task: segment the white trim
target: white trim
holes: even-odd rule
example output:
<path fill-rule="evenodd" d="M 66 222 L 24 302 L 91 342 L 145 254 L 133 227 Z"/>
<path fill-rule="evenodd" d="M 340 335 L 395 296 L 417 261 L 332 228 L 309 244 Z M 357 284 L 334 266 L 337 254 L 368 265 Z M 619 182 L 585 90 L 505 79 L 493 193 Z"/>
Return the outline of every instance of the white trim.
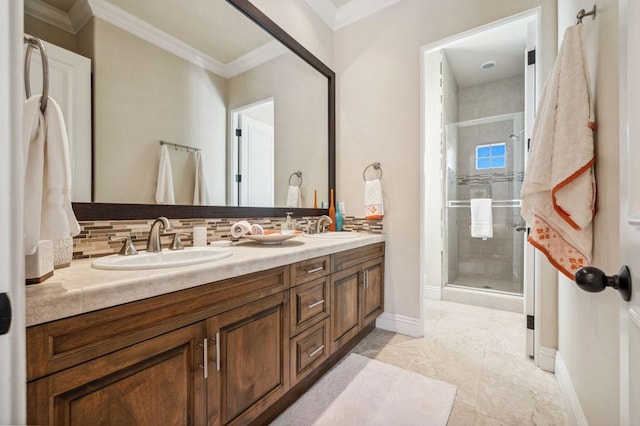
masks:
<path fill-rule="evenodd" d="M 71 21 L 66 13 L 40 0 L 25 0 L 24 5 L 24 13 L 72 34 L 76 34 Z"/>
<path fill-rule="evenodd" d="M 326 23 L 329 28 L 334 29 L 337 11 L 337 8 L 331 0 L 306 0 L 307 3 L 318 16 Z"/>
<path fill-rule="evenodd" d="M 588 422 L 572 383 L 567 369 L 560 354 L 558 353 L 555 358 L 555 373 L 561 394 L 565 402 L 570 425 L 588 426 Z"/>
<path fill-rule="evenodd" d="M 306 0 L 307 3 L 318 16 L 334 31 L 354 23 L 366 17 L 390 6 L 402 0 L 353 0 L 337 8 L 331 0 Z"/>
<path fill-rule="evenodd" d="M 77 0 L 68 12 L 70 21 L 75 33 L 81 30 L 89 21 L 93 15 L 91 8 L 87 0 Z"/>
<path fill-rule="evenodd" d="M 640 328 L 640 313 L 637 308 L 633 306 L 629 308 L 629 317 L 632 322 L 636 327 Z"/>
<path fill-rule="evenodd" d="M 146 41 L 155 45 L 186 60 L 224 77 L 228 77 L 224 64 L 174 37 L 160 30 L 137 17 L 123 10 L 104 0 L 88 0 L 94 16 Z"/>
<path fill-rule="evenodd" d="M 335 18 L 333 30 L 339 29 L 354 23 L 366 17 L 392 5 L 400 1 L 401 0 L 352 0 L 339 8 L 338 9 Z"/>
<path fill-rule="evenodd" d="M 290 51 L 286 47 L 276 40 L 274 40 L 224 65 L 226 77 L 231 77 L 240 74 L 257 66 L 267 62 Z"/>
<path fill-rule="evenodd" d="M 434 300 L 441 300 L 442 298 L 442 287 L 438 286 L 436 286 L 424 285 L 424 298 Z"/>
<path fill-rule="evenodd" d="M 385 312 L 376 319 L 376 327 L 385 330 L 407 335 L 418 338 L 423 336 L 423 328 L 419 319 L 404 316 Z"/>
<path fill-rule="evenodd" d="M 549 372 L 554 373 L 556 365 L 556 353 L 557 353 L 556 349 L 542 346 L 540 346 L 538 354 L 538 358 L 537 360 L 539 368 Z"/>

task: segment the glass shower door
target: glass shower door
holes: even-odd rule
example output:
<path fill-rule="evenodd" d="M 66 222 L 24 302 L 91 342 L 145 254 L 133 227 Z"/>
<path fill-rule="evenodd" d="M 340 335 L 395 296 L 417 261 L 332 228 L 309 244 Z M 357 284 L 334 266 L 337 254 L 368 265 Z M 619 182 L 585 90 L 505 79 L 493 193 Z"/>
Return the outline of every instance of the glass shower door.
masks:
<path fill-rule="evenodd" d="M 520 190 L 524 176 L 524 163 L 525 143 L 523 135 L 523 113 L 515 113 L 446 125 L 446 146 L 445 243 L 445 264 L 444 273 L 446 285 L 522 295 L 523 291 L 525 225 L 520 215 Z M 491 198 L 492 235 L 484 238 L 472 236 L 471 199 Z"/>

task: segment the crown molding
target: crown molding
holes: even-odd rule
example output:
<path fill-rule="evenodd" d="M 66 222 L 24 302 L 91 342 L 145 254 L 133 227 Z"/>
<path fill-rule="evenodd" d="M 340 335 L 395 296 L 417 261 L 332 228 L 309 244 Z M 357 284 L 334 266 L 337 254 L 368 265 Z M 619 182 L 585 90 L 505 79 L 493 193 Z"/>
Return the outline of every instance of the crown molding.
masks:
<path fill-rule="evenodd" d="M 286 47 L 276 40 L 274 40 L 230 62 L 225 65 L 226 73 L 227 78 L 240 74 L 279 56 L 289 51 Z"/>
<path fill-rule="evenodd" d="M 69 17 L 70 21 L 75 33 L 81 30 L 89 21 L 93 16 L 91 8 L 87 0 L 77 0 L 74 4 L 69 11 Z"/>
<path fill-rule="evenodd" d="M 88 0 L 90 6 L 94 16 L 146 41 L 157 46 L 186 60 L 224 77 L 228 77 L 228 74 L 223 63 L 194 48 L 180 40 L 164 32 L 133 15 L 123 10 L 104 0 Z"/>
<path fill-rule="evenodd" d="M 40 0 L 24 0 L 24 10 L 25 14 L 29 15 L 49 24 L 74 35 L 75 31 L 68 15 L 64 12 Z"/>
<path fill-rule="evenodd" d="M 335 19 L 335 24 L 333 28 L 335 30 L 345 27 L 394 4 L 402 0 L 352 0 L 339 8 L 338 8 Z"/>
<path fill-rule="evenodd" d="M 354 23 L 395 3 L 402 0 L 352 0 L 337 8 L 331 0 L 306 0 L 307 3 L 322 20 L 334 31 Z"/>
<path fill-rule="evenodd" d="M 334 29 L 337 12 L 337 8 L 334 3 L 330 0 L 306 0 L 307 3 L 320 18 L 326 23 L 329 28 Z"/>

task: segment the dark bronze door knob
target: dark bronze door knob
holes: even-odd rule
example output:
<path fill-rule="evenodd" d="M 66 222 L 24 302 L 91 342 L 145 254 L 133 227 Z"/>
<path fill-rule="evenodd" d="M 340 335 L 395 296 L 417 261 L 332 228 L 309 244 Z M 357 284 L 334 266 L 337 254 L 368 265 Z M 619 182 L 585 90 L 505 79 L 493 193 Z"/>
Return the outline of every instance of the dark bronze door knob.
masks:
<path fill-rule="evenodd" d="M 607 287 L 612 287 L 620 292 L 622 298 L 626 301 L 630 300 L 632 291 L 631 282 L 631 276 L 628 267 L 625 265 L 620 268 L 617 275 L 608 276 L 601 270 L 591 266 L 582 268 L 577 271 L 574 278 L 577 285 L 583 290 L 589 292 L 601 292 Z"/>

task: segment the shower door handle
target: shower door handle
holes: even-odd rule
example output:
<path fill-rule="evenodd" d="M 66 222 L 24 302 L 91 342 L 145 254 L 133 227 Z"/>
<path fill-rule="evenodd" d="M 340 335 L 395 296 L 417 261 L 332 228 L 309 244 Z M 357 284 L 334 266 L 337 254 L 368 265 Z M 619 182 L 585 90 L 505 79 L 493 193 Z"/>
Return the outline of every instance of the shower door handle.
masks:
<path fill-rule="evenodd" d="M 518 225 L 520 226 L 516 226 L 514 229 L 519 232 L 523 232 L 527 230 L 526 226 L 524 226 Z"/>

